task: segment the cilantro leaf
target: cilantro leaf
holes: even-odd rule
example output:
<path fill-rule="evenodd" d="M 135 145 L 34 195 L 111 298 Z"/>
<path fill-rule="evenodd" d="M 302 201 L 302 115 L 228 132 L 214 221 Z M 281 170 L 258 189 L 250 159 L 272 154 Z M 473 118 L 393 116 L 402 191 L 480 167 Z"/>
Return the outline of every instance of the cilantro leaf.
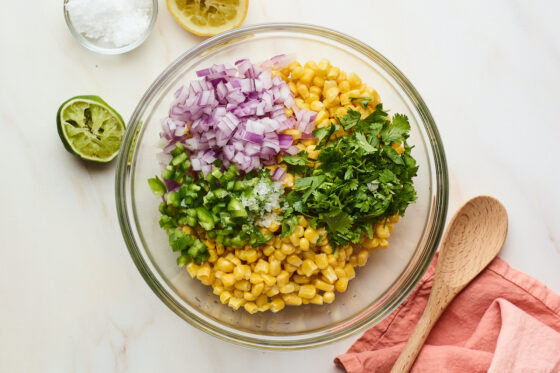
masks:
<path fill-rule="evenodd" d="M 345 212 L 340 211 L 336 211 L 333 213 L 327 214 L 322 216 L 323 219 L 327 224 L 330 232 L 342 233 L 347 233 L 352 225 L 353 219 Z"/>
<path fill-rule="evenodd" d="M 355 134 L 357 142 L 366 154 L 369 153 L 373 153 L 377 151 L 377 149 L 370 144 L 364 134 L 360 132 L 358 132 Z"/>
<path fill-rule="evenodd" d="M 305 165 L 309 162 L 308 161 L 307 159 L 296 155 L 297 156 L 284 156 L 283 159 L 284 162 L 291 165 Z"/>
<path fill-rule="evenodd" d="M 353 109 L 348 109 L 347 113 L 341 118 L 338 118 L 339 123 L 341 124 L 345 131 L 347 131 L 358 124 L 359 121 L 361 116 L 361 113 L 357 111 L 351 110 Z"/>
<path fill-rule="evenodd" d="M 390 146 L 386 145 L 384 147 L 383 145 L 383 150 L 391 160 L 395 163 L 401 165 L 405 165 L 404 161 L 400 156 L 396 150 Z"/>
<path fill-rule="evenodd" d="M 308 188 L 312 188 L 312 189 L 316 188 L 324 181 L 325 177 L 324 175 L 321 175 L 317 176 L 312 176 L 295 180 L 295 191 L 304 190 Z"/>
<path fill-rule="evenodd" d="M 320 128 L 313 131 L 312 132 L 313 136 L 314 136 L 319 140 L 317 145 L 315 147 L 316 151 L 322 148 L 327 145 L 330 140 L 331 137 L 338 127 L 331 123 L 329 127 L 327 128 Z"/>
<path fill-rule="evenodd" d="M 368 103 L 372 101 L 372 98 L 365 96 L 363 97 L 349 97 L 350 101 L 360 100 L 359 103 L 362 108 L 365 109 L 367 108 Z"/>
<path fill-rule="evenodd" d="M 292 234 L 296 227 L 297 227 L 298 223 L 297 217 L 294 215 L 291 216 L 283 219 L 282 224 L 282 229 L 281 238 L 283 238 L 287 237 Z"/>
<path fill-rule="evenodd" d="M 380 133 L 383 141 L 385 144 L 389 145 L 395 142 L 400 142 L 404 140 L 407 134 L 410 129 L 410 125 L 406 116 L 401 114 L 395 114 L 392 121 L 387 124 Z"/>

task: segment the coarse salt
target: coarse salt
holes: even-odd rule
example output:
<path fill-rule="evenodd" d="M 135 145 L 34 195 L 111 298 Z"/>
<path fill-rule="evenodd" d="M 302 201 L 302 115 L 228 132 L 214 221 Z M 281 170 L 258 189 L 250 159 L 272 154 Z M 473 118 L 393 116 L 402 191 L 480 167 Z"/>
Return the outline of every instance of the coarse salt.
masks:
<path fill-rule="evenodd" d="M 91 39 L 101 40 L 116 47 L 120 47 L 128 45 L 141 38 L 149 26 L 153 5 L 152 0 L 68 0 L 66 7 L 73 25 L 78 32 Z"/>

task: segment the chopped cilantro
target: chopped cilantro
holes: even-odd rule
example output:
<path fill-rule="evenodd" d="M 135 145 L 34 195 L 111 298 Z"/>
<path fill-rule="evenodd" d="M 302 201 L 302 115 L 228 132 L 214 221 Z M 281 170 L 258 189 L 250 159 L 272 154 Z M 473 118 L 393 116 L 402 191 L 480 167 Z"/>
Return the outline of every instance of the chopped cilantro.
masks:
<path fill-rule="evenodd" d="M 339 122 L 346 131 L 351 130 L 349 134 L 340 138 L 330 139 L 336 128 L 334 124 L 327 128 L 318 129 L 313 133 L 319 140 L 323 147 L 315 168 L 310 167 L 311 162 L 307 158 L 289 159 L 288 164 L 296 163 L 298 167 L 309 167 L 312 171 L 295 181 L 295 189 L 285 198 L 289 206 L 285 211 L 282 232 L 291 232 L 297 223 L 295 214 L 302 214 L 310 218 L 314 227 L 326 227 L 328 234 L 329 242 L 336 246 L 359 242 L 362 235 L 372 236 L 374 224 L 397 214 L 403 215 L 408 205 L 416 200 L 416 193 L 411 179 L 416 175 L 418 167 L 411 153 L 411 148 L 406 142 L 411 127 L 406 116 L 395 113 L 391 121 L 380 104 L 374 112 L 362 120 L 359 112 L 350 109 L 342 118 L 338 118 Z M 401 155 L 391 146 L 395 143 L 403 143 L 404 150 Z"/>
<path fill-rule="evenodd" d="M 359 101 L 359 103 L 362 108 L 365 109 L 367 108 L 368 103 L 372 101 L 372 98 L 368 97 L 349 97 L 350 101 L 360 100 Z"/>

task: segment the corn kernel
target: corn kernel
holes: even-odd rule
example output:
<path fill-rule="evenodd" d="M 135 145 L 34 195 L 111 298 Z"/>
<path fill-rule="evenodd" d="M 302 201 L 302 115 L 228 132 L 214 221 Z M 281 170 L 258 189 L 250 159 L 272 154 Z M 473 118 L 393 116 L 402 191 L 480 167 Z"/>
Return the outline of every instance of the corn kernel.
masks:
<path fill-rule="evenodd" d="M 244 292 L 240 290 L 236 289 L 233 292 L 233 297 L 239 298 L 243 298 L 244 294 Z"/>
<path fill-rule="evenodd" d="M 249 283 L 255 284 L 262 283 L 263 281 L 263 279 L 261 275 L 257 273 L 253 272 L 254 273 L 251 273 L 249 281 L 251 282 Z"/>
<path fill-rule="evenodd" d="M 273 276 L 278 276 L 276 275 L 280 274 L 281 269 L 281 265 L 280 261 L 275 258 L 271 258 L 269 264 L 269 274 Z"/>
<path fill-rule="evenodd" d="M 268 297 L 272 297 L 278 294 L 279 294 L 279 290 L 277 286 L 275 285 L 270 289 L 265 292 L 265 293 Z"/>
<path fill-rule="evenodd" d="M 358 253 L 357 258 L 358 266 L 364 266 L 367 262 L 369 254 L 367 250 L 363 250 Z"/>
<path fill-rule="evenodd" d="M 392 223 L 396 223 L 398 222 L 400 218 L 399 215 L 395 215 L 391 217 L 390 216 L 389 221 Z"/>
<path fill-rule="evenodd" d="M 338 88 L 339 87 L 334 87 L 327 89 L 325 92 L 325 100 L 327 101 L 331 101 L 335 99 L 338 95 L 340 91 Z"/>
<path fill-rule="evenodd" d="M 330 80 L 336 80 L 340 72 L 340 69 L 337 67 L 331 67 L 328 71 L 326 77 L 326 78 Z"/>
<path fill-rule="evenodd" d="M 244 307 L 245 309 L 248 313 L 253 314 L 257 312 L 258 311 L 258 307 L 256 304 L 252 302 L 247 302 L 249 303 L 245 303 Z"/>
<path fill-rule="evenodd" d="M 255 302 L 258 307 L 261 307 L 268 302 L 268 297 L 264 294 L 260 294 L 262 295 L 258 296 Z"/>
<path fill-rule="evenodd" d="M 302 285 L 299 290 L 298 295 L 299 297 L 308 299 L 312 299 L 316 294 L 316 288 L 312 285 Z"/>
<path fill-rule="evenodd" d="M 320 97 L 322 93 L 322 87 L 312 86 L 309 88 L 310 94 L 314 94 L 318 96 L 316 97 Z"/>
<path fill-rule="evenodd" d="M 341 92 L 344 93 L 345 93 L 351 90 L 350 82 L 346 80 L 341 82 L 340 82 L 338 86 Z M 342 97 L 341 99 L 341 104 L 342 102 Z M 347 103 L 342 103 L 345 104 Z"/>
<path fill-rule="evenodd" d="M 288 87 L 289 87 L 291 92 L 294 94 L 297 92 L 296 84 L 294 82 L 290 81 L 289 83 L 288 81 Z"/>
<path fill-rule="evenodd" d="M 295 255 L 291 255 L 287 258 L 287 262 L 292 265 L 296 267 L 297 267 L 301 266 L 302 262 L 301 258 L 299 256 Z"/>
<path fill-rule="evenodd" d="M 251 287 L 251 283 L 247 280 L 243 280 L 236 282 L 234 285 L 235 288 L 242 291 L 249 291 Z"/>
<path fill-rule="evenodd" d="M 326 96 L 326 93 L 328 89 L 335 88 L 339 87 L 338 86 L 336 81 L 334 80 L 326 80 L 323 86 L 323 96 L 327 97 Z"/>
<path fill-rule="evenodd" d="M 221 293 L 219 297 L 221 303 L 224 304 L 228 303 L 229 300 L 232 296 L 230 292 L 226 291 L 225 291 Z"/>
<path fill-rule="evenodd" d="M 279 297 L 275 297 L 270 303 L 270 310 L 273 312 L 277 312 L 281 310 L 285 307 L 285 303 L 283 299 Z"/>
<path fill-rule="evenodd" d="M 295 291 L 295 287 L 294 283 L 290 283 L 292 282 L 289 283 L 285 285 L 280 287 L 279 289 L 280 293 L 285 294 L 291 293 Z"/>
<path fill-rule="evenodd" d="M 289 173 L 285 175 L 283 184 L 284 186 L 289 188 L 294 186 L 294 178 L 292 174 Z"/>
<path fill-rule="evenodd" d="M 325 59 L 321 59 L 318 63 L 317 66 L 317 70 L 316 68 L 317 73 L 321 75 L 321 76 L 325 76 L 329 70 L 329 69 L 331 66 L 329 61 Z"/>
<path fill-rule="evenodd" d="M 315 255 L 315 262 L 318 268 L 322 270 L 328 267 L 327 255 L 324 253 L 319 254 Z"/>
<path fill-rule="evenodd" d="M 344 71 L 340 71 L 340 72 L 337 77 L 336 80 L 337 83 L 339 83 L 345 80 L 347 80 L 347 75 Z"/>
<path fill-rule="evenodd" d="M 318 67 L 314 60 L 310 60 L 306 62 L 304 66 L 306 68 L 314 70 L 314 71 L 318 69 Z"/>
<path fill-rule="evenodd" d="M 299 244 L 299 238 L 292 233 L 289 237 L 289 241 L 291 242 L 291 250 L 292 248 L 294 252 L 295 250 L 295 246 L 296 248 Z M 288 255 L 290 253 L 283 250 L 282 250 L 284 253 Z"/>
<path fill-rule="evenodd" d="M 342 266 L 338 266 L 334 268 L 335 272 L 335 273 L 337 276 L 338 277 L 346 277 L 347 275 L 343 267 Z"/>
<path fill-rule="evenodd" d="M 262 277 L 265 284 L 265 285 L 269 286 L 273 286 L 276 282 L 276 277 L 273 276 L 268 274 L 261 274 L 261 278 Z"/>
<path fill-rule="evenodd" d="M 302 251 L 306 251 L 309 250 L 310 245 L 308 240 L 304 237 L 303 237 L 299 239 L 299 247 Z"/>
<path fill-rule="evenodd" d="M 313 79 L 312 83 L 314 86 L 321 87 L 324 85 L 325 79 L 323 77 L 316 75 Z"/>
<path fill-rule="evenodd" d="M 310 243 L 315 244 L 317 241 L 318 235 L 316 231 L 316 230 L 311 227 L 307 227 L 304 232 L 304 236 Z"/>
<path fill-rule="evenodd" d="M 348 282 L 348 278 L 339 278 L 335 283 L 335 287 L 336 291 L 340 292 L 344 292 L 347 290 Z"/>
<path fill-rule="evenodd" d="M 260 260 L 256 263 L 254 270 L 254 272 L 263 273 L 268 273 L 269 271 L 269 263 L 262 259 L 258 259 Z"/>
<path fill-rule="evenodd" d="M 383 225 L 379 224 L 380 225 L 377 225 L 375 232 L 377 237 L 383 239 L 389 238 L 390 234 L 389 229 L 384 223 Z"/>
<path fill-rule="evenodd" d="M 321 273 L 330 284 L 332 284 L 336 281 L 337 277 L 334 270 L 331 266 L 330 266 L 325 269 L 321 270 Z"/>
<path fill-rule="evenodd" d="M 334 287 L 335 286 L 319 279 L 318 279 L 314 281 L 314 284 L 317 289 L 322 290 L 327 292 L 329 291 L 333 291 Z"/>
<path fill-rule="evenodd" d="M 348 279 L 354 279 L 352 278 L 356 277 L 356 271 L 354 270 L 354 266 L 350 263 L 349 263 L 344 266 L 344 272 L 346 272 L 346 277 L 350 278 Z"/>
<path fill-rule="evenodd" d="M 329 109 L 329 108 L 338 106 L 340 104 L 340 100 L 338 96 L 336 96 L 332 99 L 327 99 L 324 101 L 325 107 L 325 108 Z"/>
<path fill-rule="evenodd" d="M 319 111 L 315 119 L 315 122 L 318 123 L 319 123 L 325 120 L 328 120 L 328 113 L 324 110 L 320 110 L 322 111 Z M 325 106 L 321 103 L 321 104 L 323 107 Z"/>
<path fill-rule="evenodd" d="M 280 250 L 276 250 L 273 255 L 274 255 L 275 258 L 280 261 L 284 260 L 286 258 L 286 254 L 285 254 Z"/>
<path fill-rule="evenodd" d="M 318 267 L 312 260 L 308 259 L 307 259 L 303 261 L 301 268 L 302 272 L 307 276 L 311 276 L 316 269 L 318 269 Z"/>
<path fill-rule="evenodd" d="M 223 275 L 221 280 L 225 287 L 227 288 L 233 286 L 236 280 L 235 279 L 233 274 L 226 274 L 224 275 Z"/>
<path fill-rule="evenodd" d="M 332 247 L 328 242 L 327 243 L 323 245 L 323 242 L 324 240 L 325 242 L 326 238 L 323 238 L 323 241 L 322 240 L 321 243 L 322 246 L 321 251 L 327 254 L 331 254 L 333 252 Z"/>
<path fill-rule="evenodd" d="M 218 259 L 216 264 L 214 268 L 221 271 L 228 273 L 232 272 L 234 268 L 234 264 L 230 261 L 222 257 Z"/>
<path fill-rule="evenodd" d="M 292 265 L 288 263 L 284 263 L 284 270 L 285 270 L 290 273 L 297 271 L 298 267 Z"/>
<path fill-rule="evenodd" d="M 280 287 L 284 286 L 284 285 L 288 284 L 290 275 L 289 272 L 283 270 L 276 278 L 277 285 Z"/>
<path fill-rule="evenodd" d="M 304 276 L 305 275 L 301 275 L 297 274 L 299 275 L 293 275 L 293 279 L 295 283 L 302 285 L 310 283 L 311 280 L 310 277 Z"/>
<path fill-rule="evenodd" d="M 330 291 L 323 293 L 323 300 L 324 302 L 329 304 L 333 302 L 335 298 L 335 296 L 334 292 Z"/>
<path fill-rule="evenodd" d="M 345 115 L 347 111 L 345 107 L 336 107 L 338 108 L 334 108 L 334 113 L 337 117 L 341 118 Z"/>
<path fill-rule="evenodd" d="M 218 295 L 218 296 L 222 294 L 224 292 L 224 288 L 221 286 L 214 286 L 213 289 L 213 294 Z"/>
<path fill-rule="evenodd" d="M 390 245 L 389 244 L 387 239 L 381 239 L 380 242 L 379 246 L 382 248 L 386 248 Z"/>
<path fill-rule="evenodd" d="M 256 300 L 256 297 L 250 292 L 244 292 L 243 297 L 244 300 L 248 301 L 252 301 Z"/>
<path fill-rule="evenodd" d="M 200 280 L 204 279 L 208 279 L 211 275 L 212 273 L 211 268 L 207 265 L 205 265 L 201 267 L 197 273 L 197 278 Z"/>
<path fill-rule="evenodd" d="M 308 68 L 304 68 L 303 76 L 298 80 L 303 83 L 309 85 L 313 79 L 315 74 L 315 71 L 312 69 Z"/>
<path fill-rule="evenodd" d="M 200 267 L 193 262 L 190 262 L 186 267 L 187 271 L 191 277 L 192 278 L 196 277 L 197 273 L 200 268 Z"/>
<path fill-rule="evenodd" d="M 309 96 L 309 91 L 308 86 L 302 83 L 298 83 L 296 87 L 297 92 L 299 95 L 300 96 L 305 99 L 306 98 Z"/>
<path fill-rule="evenodd" d="M 304 74 L 304 68 L 300 66 L 298 66 L 292 70 L 291 75 L 292 79 L 297 80 L 299 80 Z"/>
<path fill-rule="evenodd" d="M 253 296 L 257 297 L 263 293 L 264 289 L 264 283 L 260 283 L 253 285 L 251 289 L 251 294 L 252 292 Z"/>
<path fill-rule="evenodd" d="M 249 250 L 247 250 L 246 257 L 247 264 L 248 263 L 252 263 L 257 261 L 258 257 L 257 251 L 253 249 Z"/>
<path fill-rule="evenodd" d="M 290 71 L 292 71 L 298 67 L 301 67 L 301 64 L 297 61 L 293 60 L 295 61 L 290 62 L 287 67 Z"/>
<path fill-rule="evenodd" d="M 284 299 L 285 304 L 290 305 L 298 306 L 302 304 L 302 298 L 297 295 L 293 294 L 283 294 L 282 297 L 283 301 Z"/>
<path fill-rule="evenodd" d="M 228 305 L 234 309 L 237 310 L 246 302 L 245 300 L 237 297 L 231 297 L 229 300 Z"/>
<path fill-rule="evenodd" d="M 348 74 L 348 80 L 353 88 L 358 88 L 361 86 L 362 82 L 358 75 L 352 72 Z"/>
<path fill-rule="evenodd" d="M 269 225 L 268 230 L 273 233 L 277 231 L 280 227 L 281 226 L 279 222 L 278 221 L 274 221 Z"/>
<path fill-rule="evenodd" d="M 269 256 L 272 255 L 275 249 L 273 246 L 266 245 L 262 252 L 265 256 Z"/>
<path fill-rule="evenodd" d="M 323 303 L 323 296 L 319 294 L 316 294 L 310 301 L 310 303 L 318 305 L 322 305 Z"/>
<path fill-rule="evenodd" d="M 369 239 L 367 238 L 362 241 L 362 245 L 365 249 L 369 250 L 377 248 L 379 245 L 378 239 L 376 238 Z"/>
<path fill-rule="evenodd" d="M 259 307 L 259 311 L 261 312 L 265 312 L 269 310 L 271 308 L 271 304 L 269 303 L 265 303 L 265 304 Z"/>

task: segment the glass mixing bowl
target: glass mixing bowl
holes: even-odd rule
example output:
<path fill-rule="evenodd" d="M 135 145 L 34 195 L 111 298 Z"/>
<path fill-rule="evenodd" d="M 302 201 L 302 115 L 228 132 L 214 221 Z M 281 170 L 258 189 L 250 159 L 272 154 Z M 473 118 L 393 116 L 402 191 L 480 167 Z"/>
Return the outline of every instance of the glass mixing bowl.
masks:
<path fill-rule="evenodd" d="M 379 322 L 396 308 L 413 289 L 425 271 L 436 251 L 443 229 L 448 205 L 448 181 L 446 161 L 440 136 L 428 108 L 413 86 L 396 67 L 375 50 L 363 43 L 338 32 L 316 26 L 296 24 L 263 24 L 239 29 L 216 36 L 189 50 L 167 68 L 152 84 L 138 104 L 131 118 L 118 160 L 116 180 L 116 200 L 121 229 L 132 258 L 147 283 L 164 303 L 187 322 L 208 333 L 223 339 L 248 346 L 273 349 L 296 349 L 326 344 L 358 332 Z M 167 116 L 174 93 L 181 85 L 196 77 L 194 71 L 217 63 L 233 64 L 236 60 L 249 57 L 255 63 L 283 53 L 294 54 L 298 61 L 326 58 L 346 72 L 355 72 L 370 86 L 378 91 L 386 107 L 393 113 L 405 113 L 408 117 L 412 128 L 409 143 L 414 145 L 413 154 L 420 167 L 414 182 L 418 195 L 417 201 L 409 207 L 391 235 L 389 249 L 381 249 L 370 255 L 367 266 L 360 268 L 345 293 L 337 293 L 335 301 L 330 305 L 287 307 L 279 313 L 265 312 L 251 315 L 242 309 L 235 311 L 221 304 L 210 288 L 189 277 L 186 270 L 177 268 L 176 255 L 169 247 L 166 234 L 158 225 L 159 214 L 158 209 L 159 199 L 155 198 L 148 186 L 147 179 L 162 172 L 156 156 L 160 149 L 160 120 Z"/>

